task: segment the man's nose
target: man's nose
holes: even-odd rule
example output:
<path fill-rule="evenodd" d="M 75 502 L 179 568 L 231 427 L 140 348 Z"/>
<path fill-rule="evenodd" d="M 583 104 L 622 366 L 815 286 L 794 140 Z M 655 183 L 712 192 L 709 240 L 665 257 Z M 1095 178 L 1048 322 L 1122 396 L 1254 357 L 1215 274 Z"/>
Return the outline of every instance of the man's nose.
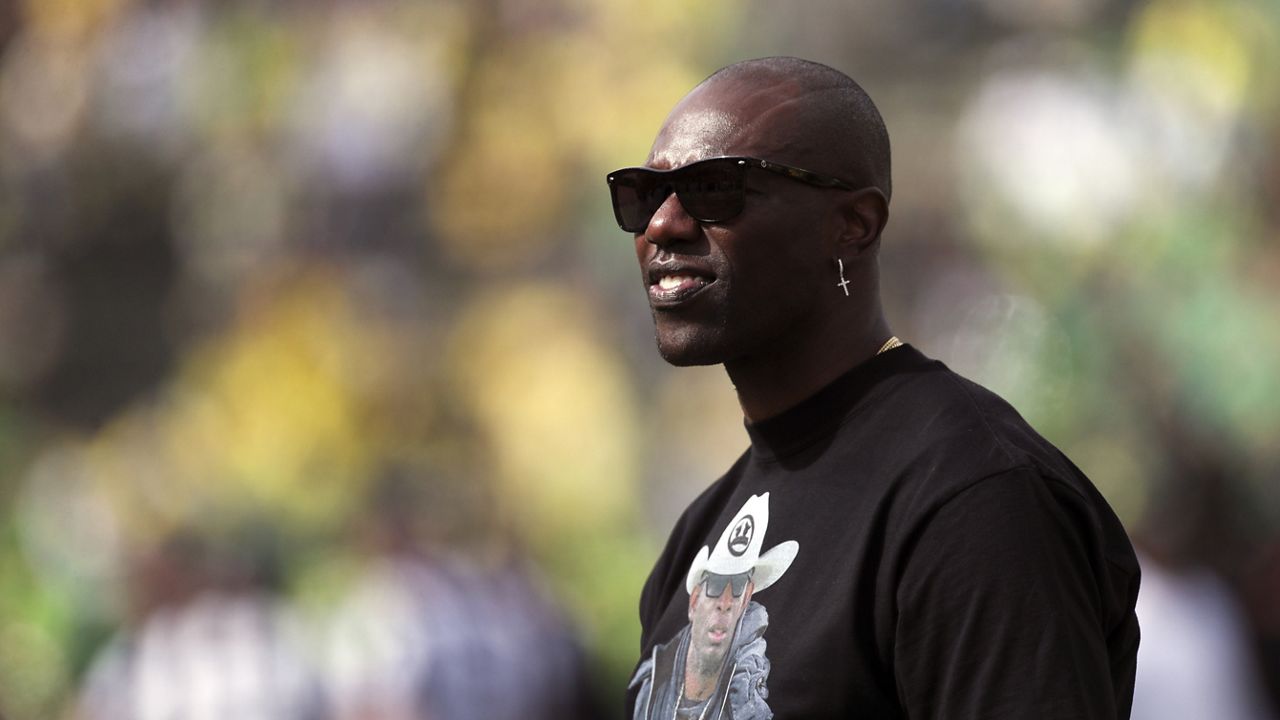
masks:
<path fill-rule="evenodd" d="M 675 192 L 671 192 L 652 217 L 644 234 L 645 240 L 660 247 L 696 237 L 698 231 L 699 223 L 687 213 Z"/>
<path fill-rule="evenodd" d="M 727 612 L 733 608 L 734 600 L 731 589 L 727 587 L 716 599 L 716 608 L 723 612 Z"/>

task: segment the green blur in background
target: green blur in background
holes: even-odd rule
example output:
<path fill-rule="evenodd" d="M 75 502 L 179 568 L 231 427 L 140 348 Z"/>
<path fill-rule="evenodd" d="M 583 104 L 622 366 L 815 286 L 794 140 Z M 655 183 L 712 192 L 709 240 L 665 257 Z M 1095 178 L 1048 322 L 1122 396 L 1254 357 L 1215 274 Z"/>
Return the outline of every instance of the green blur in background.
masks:
<path fill-rule="evenodd" d="M 603 175 L 641 162 L 668 109 L 710 71 L 741 58 L 789 53 L 828 63 L 854 76 L 880 104 L 894 145 L 895 196 L 882 250 L 883 289 L 895 334 L 1003 395 L 1093 478 L 1145 551 L 1168 562 L 1206 565 L 1233 583 L 1264 646 L 1280 635 L 1276 550 L 1280 440 L 1280 7 L 1269 0 L 974 0 L 628 3 L 599 0 L 142 2 L 138 0 L 28 0 L 0 8 L 0 716 L 17 719 L 73 716 L 79 687 L 100 646 L 148 608 L 137 574 L 149 555 L 176 536 L 193 535 L 220 557 L 270 563 L 273 590 L 320 624 L 359 567 L 380 481 L 393 468 L 414 478 L 414 542 L 482 566 L 528 560 L 586 648 L 594 691 L 615 712 L 638 654 L 639 589 L 676 515 L 747 446 L 732 388 L 718 368 L 671 370 L 658 359 L 630 237 L 613 224 Z"/>

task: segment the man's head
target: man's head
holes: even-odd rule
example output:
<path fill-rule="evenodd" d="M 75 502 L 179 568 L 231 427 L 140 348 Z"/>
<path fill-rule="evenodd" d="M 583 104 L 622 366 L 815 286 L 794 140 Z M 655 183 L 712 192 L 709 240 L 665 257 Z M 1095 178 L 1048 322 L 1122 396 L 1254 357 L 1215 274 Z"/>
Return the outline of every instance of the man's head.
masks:
<path fill-rule="evenodd" d="M 743 156 L 810 171 L 802 181 L 793 172 L 769 172 L 755 164 L 727 174 L 709 170 L 695 177 L 677 177 L 672 195 L 662 176 L 644 175 L 660 205 L 644 223 L 649 206 L 640 210 L 634 241 L 653 312 L 659 349 L 666 360 L 679 365 L 735 362 L 818 341 L 825 332 L 860 312 L 879 311 L 875 257 L 891 191 L 888 140 L 880 115 L 862 89 L 847 76 L 823 65 L 793 58 L 769 58 L 733 64 L 708 77 L 676 105 L 661 128 L 645 166 L 670 172 L 714 157 Z M 851 283 L 849 297 L 837 286 L 837 258 Z"/>
<path fill-rule="evenodd" d="M 792 57 L 770 57 L 739 62 L 720 69 L 698 84 L 674 107 L 657 135 L 647 164 L 653 167 L 674 167 L 705 157 L 739 154 L 732 143 L 743 143 L 758 149 L 761 157 L 832 174 L 858 187 L 878 187 L 887 200 L 892 193 L 889 139 L 881 114 L 865 91 L 847 75 L 823 64 Z"/>
<path fill-rule="evenodd" d="M 688 616 L 690 623 L 690 647 L 687 662 L 691 665 L 689 669 L 705 677 L 710 677 L 720 672 L 724 658 L 733 642 L 738 623 L 750 600 L 754 586 L 749 576 L 745 573 L 740 576 L 719 576 L 712 573 L 704 573 L 702 580 L 696 586 L 690 596 Z"/>

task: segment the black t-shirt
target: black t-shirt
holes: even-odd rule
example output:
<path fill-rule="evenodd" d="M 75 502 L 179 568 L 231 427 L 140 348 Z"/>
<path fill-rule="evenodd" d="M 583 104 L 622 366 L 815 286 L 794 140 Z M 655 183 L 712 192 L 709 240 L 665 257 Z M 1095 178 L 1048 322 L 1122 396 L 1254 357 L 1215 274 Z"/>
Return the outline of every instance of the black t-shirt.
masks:
<path fill-rule="evenodd" d="M 1128 718 L 1139 635 L 1134 608 L 1140 575 L 1132 547 L 1118 519 L 1088 479 L 1001 399 L 906 345 L 874 357 L 780 416 L 747 427 L 752 445 L 727 473 L 697 498 L 679 519 L 644 588 L 640 604 L 642 656 L 628 693 L 628 716 L 670 717 L 678 706 L 689 706 L 694 668 L 718 667 L 718 685 L 702 718 L 783 718 Z M 748 593 L 732 578 L 748 576 L 756 589 Z M 743 618 L 751 618 L 751 638 L 744 638 Z"/>

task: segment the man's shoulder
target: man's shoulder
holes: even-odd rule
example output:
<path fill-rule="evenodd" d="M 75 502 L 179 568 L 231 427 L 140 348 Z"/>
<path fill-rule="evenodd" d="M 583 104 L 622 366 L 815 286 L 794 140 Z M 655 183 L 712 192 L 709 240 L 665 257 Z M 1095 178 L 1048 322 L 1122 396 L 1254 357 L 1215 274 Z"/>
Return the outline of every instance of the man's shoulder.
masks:
<path fill-rule="evenodd" d="M 990 474 L 1022 466 L 1048 464 L 1059 470 L 1061 454 L 1055 446 L 1038 433 L 1014 407 L 996 393 L 935 361 L 927 372 L 915 373 L 898 382 L 879 404 L 871 420 L 900 440 L 897 444 L 907 458 L 922 456 L 934 463 L 956 463 L 969 468 L 968 474 Z"/>
<path fill-rule="evenodd" d="M 896 488 L 898 497 L 907 497 L 922 509 L 931 507 L 983 479 L 1012 473 L 1024 477 L 1037 477 L 1045 483 L 1091 504 L 1097 502 L 1096 491 L 1089 479 L 1056 446 L 1040 434 L 1012 405 L 994 392 L 935 361 L 926 370 L 901 377 L 859 424 L 884 447 L 879 457 L 882 476 Z"/>
<path fill-rule="evenodd" d="M 1000 518 L 1019 516 L 1031 522 L 1059 523 L 1061 530 L 1086 538 L 1128 577 L 1137 577 L 1137 567 L 1121 523 L 1092 481 L 1058 448 L 1034 429 L 1010 403 L 981 385 L 937 363 L 936 371 L 921 374 L 898 390 L 901 407 L 885 414 L 901 428 L 920 427 L 919 434 L 905 442 L 893 469 L 894 496 L 905 501 L 906 517 L 932 522 L 942 508 L 949 507 L 972 522 L 975 530 Z"/>

